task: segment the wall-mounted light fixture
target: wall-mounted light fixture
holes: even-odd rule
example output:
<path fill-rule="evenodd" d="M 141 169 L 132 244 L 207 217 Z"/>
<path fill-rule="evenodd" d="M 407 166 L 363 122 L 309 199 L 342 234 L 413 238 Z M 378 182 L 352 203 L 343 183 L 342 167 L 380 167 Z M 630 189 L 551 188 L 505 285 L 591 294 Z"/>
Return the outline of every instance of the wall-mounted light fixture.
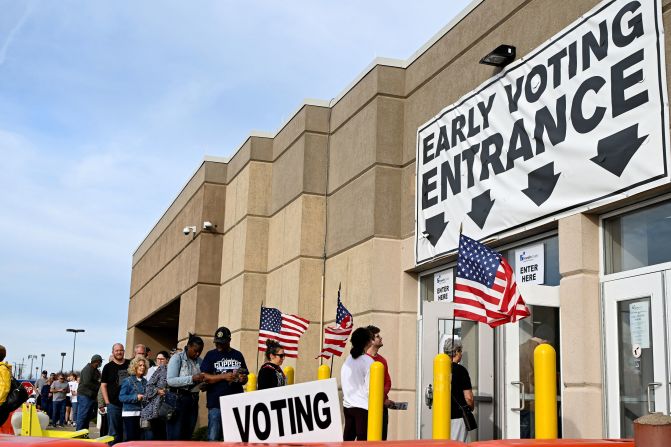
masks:
<path fill-rule="evenodd" d="M 479 62 L 481 64 L 489 65 L 503 68 L 510 63 L 515 60 L 516 54 L 516 47 L 511 45 L 502 44 L 481 59 Z"/>
<path fill-rule="evenodd" d="M 204 221 L 203 224 L 203 230 L 210 231 L 214 230 L 216 227 L 216 225 L 209 221 Z"/>

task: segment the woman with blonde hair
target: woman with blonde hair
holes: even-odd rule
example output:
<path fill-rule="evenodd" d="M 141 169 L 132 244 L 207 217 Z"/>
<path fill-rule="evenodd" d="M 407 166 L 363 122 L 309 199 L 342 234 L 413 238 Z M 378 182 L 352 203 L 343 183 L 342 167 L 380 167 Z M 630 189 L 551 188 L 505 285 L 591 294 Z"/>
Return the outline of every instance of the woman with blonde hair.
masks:
<path fill-rule="evenodd" d="M 144 377 L 148 369 L 148 362 L 144 356 L 136 356 L 130 363 L 128 370 L 129 376 L 122 382 L 119 394 L 119 400 L 122 404 L 122 417 L 125 437 L 123 441 L 141 440 L 140 415 L 144 403 L 145 391 L 147 381 Z"/>

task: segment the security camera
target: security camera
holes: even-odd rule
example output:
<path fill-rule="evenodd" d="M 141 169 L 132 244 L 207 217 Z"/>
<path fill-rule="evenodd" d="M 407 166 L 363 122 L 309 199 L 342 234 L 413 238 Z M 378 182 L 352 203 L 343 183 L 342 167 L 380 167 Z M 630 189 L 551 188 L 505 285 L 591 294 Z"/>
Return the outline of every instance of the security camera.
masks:
<path fill-rule="evenodd" d="M 212 222 L 208 221 L 204 221 L 206 222 L 203 222 L 203 230 L 212 230 L 215 226 Z"/>
<path fill-rule="evenodd" d="M 192 233 L 196 234 L 196 227 L 194 226 L 187 226 L 183 228 L 183 233 L 186 237 L 187 236 Z"/>

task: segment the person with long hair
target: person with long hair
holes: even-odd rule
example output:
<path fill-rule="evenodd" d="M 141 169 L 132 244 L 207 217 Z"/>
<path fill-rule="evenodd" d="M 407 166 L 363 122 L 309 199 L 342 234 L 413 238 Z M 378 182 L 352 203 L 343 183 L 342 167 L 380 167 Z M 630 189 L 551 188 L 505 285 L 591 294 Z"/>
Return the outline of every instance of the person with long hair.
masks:
<path fill-rule="evenodd" d="M 268 339 L 266 342 L 266 346 L 265 357 L 266 361 L 261 367 L 258 373 L 257 380 L 257 387 L 259 390 L 264 389 L 278 387 L 286 385 L 286 377 L 281 367 L 285 357 L 284 349 L 277 340 Z"/>
<path fill-rule="evenodd" d="M 172 356 L 167 367 L 167 384 L 169 388 L 169 393 L 174 394 L 175 407 L 176 413 L 173 419 L 166 422 L 166 432 L 168 440 L 190 440 L 192 436 L 197 421 L 200 386 L 204 379 L 203 375 L 200 370 L 202 359 L 200 358 L 204 345 L 203 339 L 190 333 L 187 344 L 184 350 Z"/>
<path fill-rule="evenodd" d="M 122 404 L 122 417 L 124 428 L 124 441 L 142 440 L 142 432 L 140 428 L 140 416 L 146 393 L 145 389 L 147 381 L 144 377 L 148 369 L 148 363 L 144 356 L 138 355 L 130 362 L 128 370 L 129 376 L 122 382 L 119 394 L 119 400 Z"/>
<path fill-rule="evenodd" d="M 160 351 L 156 357 L 157 366 L 150 368 L 154 370 L 147 382 L 145 399 L 146 403 L 145 407 L 141 410 L 141 419 L 149 422 L 152 440 L 166 440 L 166 428 L 165 421 L 159 417 L 159 406 L 167 391 L 167 365 L 171 355 L 166 351 Z"/>
<path fill-rule="evenodd" d="M 352 333 L 351 340 L 352 348 L 341 369 L 341 383 L 343 394 L 343 402 L 345 423 L 343 437 L 343 441 L 367 440 L 368 398 L 370 367 L 374 361 L 366 352 L 373 342 L 373 335 L 368 328 L 358 328 Z"/>

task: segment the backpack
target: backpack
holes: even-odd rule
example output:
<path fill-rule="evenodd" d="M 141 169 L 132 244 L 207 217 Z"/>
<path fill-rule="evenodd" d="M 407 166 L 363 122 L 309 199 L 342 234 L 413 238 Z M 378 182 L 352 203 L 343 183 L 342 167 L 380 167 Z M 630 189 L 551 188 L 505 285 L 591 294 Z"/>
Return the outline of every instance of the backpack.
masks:
<path fill-rule="evenodd" d="M 3 411 L 8 413 L 13 411 L 20 407 L 23 403 L 27 401 L 29 397 L 26 388 L 17 380 L 12 375 L 11 377 L 10 390 L 4 403 L 0 407 Z"/>

